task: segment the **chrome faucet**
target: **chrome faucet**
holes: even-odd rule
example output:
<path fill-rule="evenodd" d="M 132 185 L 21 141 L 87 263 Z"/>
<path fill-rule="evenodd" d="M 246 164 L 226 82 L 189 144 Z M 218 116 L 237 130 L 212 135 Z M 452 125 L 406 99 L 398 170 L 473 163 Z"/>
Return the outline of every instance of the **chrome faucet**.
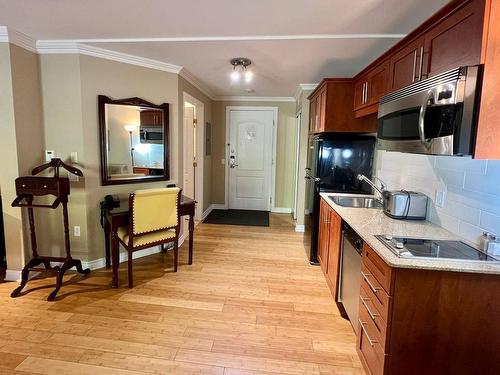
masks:
<path fill-rule="evenodd" d="M 380 198 L 382 198 L 383 194 L 383 190 L 384 192 L 386 190 L 387 186 L 380 178 L 376 177 L 373 178 L 376 179 L 380 182 L 381 187 L 380 189 L 368 178 L 364 175 L 362 174 L 358 174 L 357 177 L 358 180 L 363 181 L 364 181 L 368 184 L 376 191 L 380 194 Z"/>

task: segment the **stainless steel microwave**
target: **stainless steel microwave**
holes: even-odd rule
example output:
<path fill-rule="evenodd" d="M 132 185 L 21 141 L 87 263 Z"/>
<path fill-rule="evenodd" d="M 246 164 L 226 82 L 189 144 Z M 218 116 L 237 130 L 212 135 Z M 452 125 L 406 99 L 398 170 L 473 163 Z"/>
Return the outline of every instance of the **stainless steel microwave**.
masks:
<path fill-rule="evenodd" d="M 381 98 L 378 115 L 378 143 L 380 148 L 390 151 L 440 155 L 471 155 L 474 147 L 479 102 L 482 67 L 478 65 L 461 67 L 412 84 L 406 87 Z"/>
<path fill-rule="evenodd" d="M 164 142 L 164 136 L 163 127 L 161 126 L 150 126 L 152 127 L 141 126 L 140 129 L 140 143 L 147 144 L 163 144 Z"/>

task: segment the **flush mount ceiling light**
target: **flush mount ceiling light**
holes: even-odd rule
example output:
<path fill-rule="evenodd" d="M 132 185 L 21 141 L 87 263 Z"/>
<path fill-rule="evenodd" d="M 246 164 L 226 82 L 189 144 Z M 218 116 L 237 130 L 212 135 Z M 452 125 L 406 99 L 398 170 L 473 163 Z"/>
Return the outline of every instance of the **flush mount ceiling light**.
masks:
<path fill-rule="evenodd" d="M 239 58 L 234 58 L 230 60 L 230 64 L 233 66 L 233 70 L 230 76 L 232 81 L 236 83 L 240 81 L 242 76 L 244 77 L 245 83 L 250 83 L 253 78 L 253 72 L 246 68 L 252 64 L 250 59 L 242 57 L 237 57 Z"/>

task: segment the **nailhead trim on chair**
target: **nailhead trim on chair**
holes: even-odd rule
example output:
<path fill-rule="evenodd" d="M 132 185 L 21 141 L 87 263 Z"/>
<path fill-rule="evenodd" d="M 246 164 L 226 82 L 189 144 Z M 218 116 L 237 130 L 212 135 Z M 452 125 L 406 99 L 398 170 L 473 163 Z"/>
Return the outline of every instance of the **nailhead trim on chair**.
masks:
<path fill-rule="evenodd" d="M 135 230 L 135 212 L 134 208 L 135 204 L 135 194 L 132 202 L 132 206 L 133 224 L 134 224 L 133 227 L 134 235 L 138 235 L 150 233 L 162 230 L 165 230 L 175 228 L 177 225 L 172 226 L 168 227 L 161 228 L 156 230 L 143 232 L 136 233 Z M 178 209 L 177 211 L 178 204 L 176 204 L 175 207 L 177 219 L 177 222 L 179 222 L 179 220 Z M 178 193 L 177 194 L 177 202 L 180 198 L 180 197 Z"/>

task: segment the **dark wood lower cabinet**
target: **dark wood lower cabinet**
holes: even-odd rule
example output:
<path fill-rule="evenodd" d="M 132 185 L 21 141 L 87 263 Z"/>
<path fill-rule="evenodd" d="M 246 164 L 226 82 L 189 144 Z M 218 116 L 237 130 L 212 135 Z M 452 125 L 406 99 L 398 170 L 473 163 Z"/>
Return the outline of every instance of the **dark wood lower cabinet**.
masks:
<path fill-rule="evenodd" d="M 340 259 L 341 231 L 341 227 L 342 219 L 329 205 L 324 199 L 321 199 L 320 208 L 320 223 L 319 230 L 318 253 L 318 257 L 321 268 L 325 276 L 332 295 L 336 302 L 338 295 L 338 283 Z"/>
<path fill-rule="evenodd" d="M 357 352 L 364 367 L 368 374 L 403 374 L 408 375 L 419 374 L 500 374 L 500 362 L 498 358 L 500 347 L 500 275 L 399 268 L 392 268 L 365 242 L 361 258 L 361 266 L 359 300 L 359 321 L 352 324 L 357 327 Z M 319 236 L 320 240 L 319 261 L 333 297 L 337 301 L 341 245 L 341 234 L 342 218 L 321 198 Z M 339 305 L 342 315 L 346 316 Z"/>
<path fill-rule="evenodd" d="M 500 326 L 497 319 L 500 314 L 500 276 L 494 275 L 427 270 L 394 268 L 390 267 L 367 245 L 363 250 L 357 347 L 358 353 L 368 374 L 489 374 L 500 373 L 500 362 L 497 357 L 500 346 Z"/>

